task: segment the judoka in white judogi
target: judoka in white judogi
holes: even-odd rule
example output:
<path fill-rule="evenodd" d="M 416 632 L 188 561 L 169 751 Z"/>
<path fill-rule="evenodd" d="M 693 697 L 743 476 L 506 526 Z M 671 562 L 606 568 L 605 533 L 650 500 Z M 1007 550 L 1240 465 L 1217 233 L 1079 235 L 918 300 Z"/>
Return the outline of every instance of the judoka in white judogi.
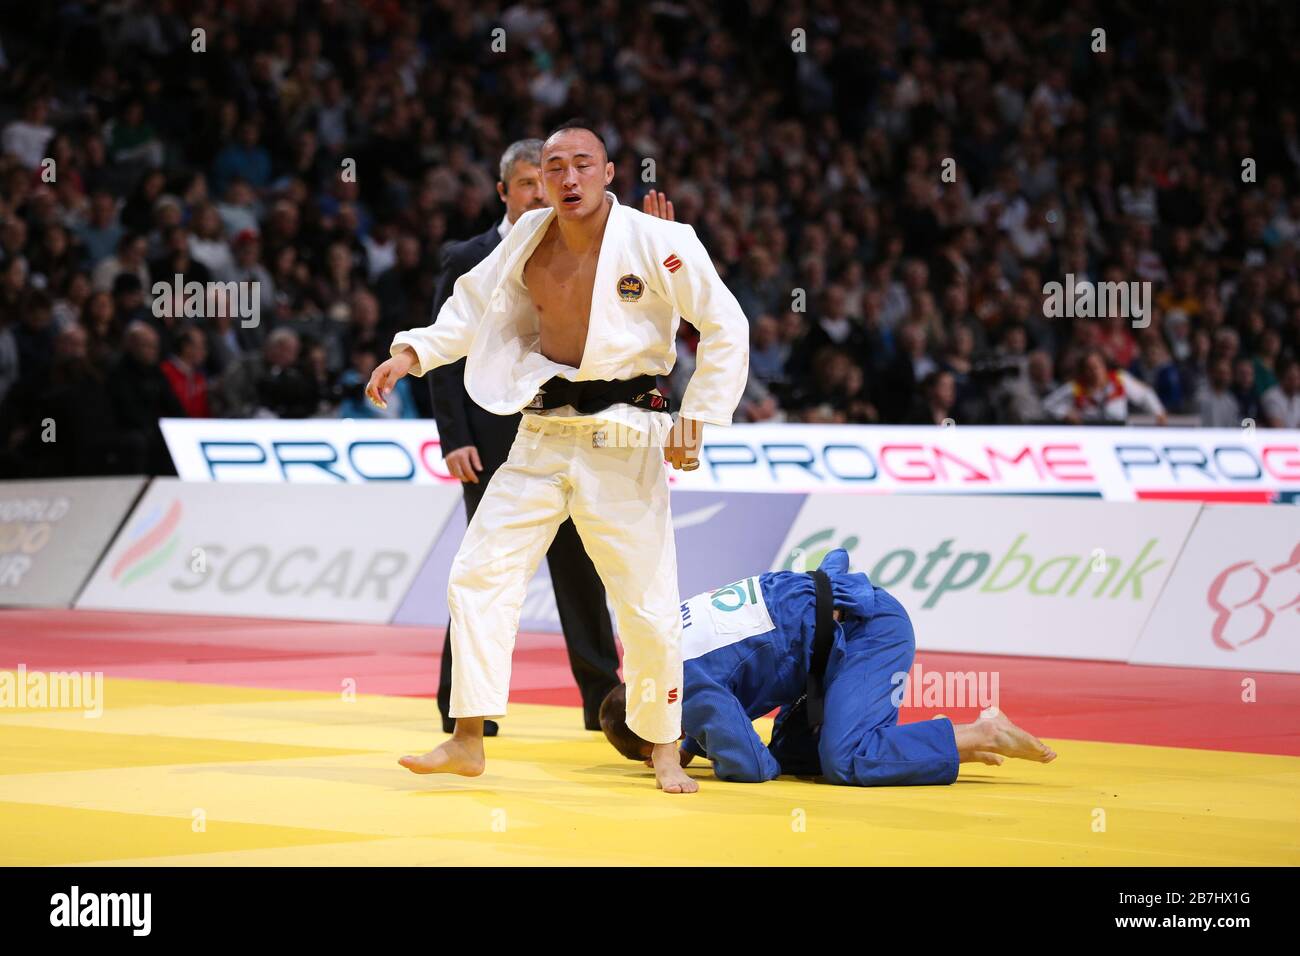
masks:
<path fill-rule="evenodd" d="M 662 447 L 673 425 L 667 413 L 620 403 L 586 416 L 570 405 L 544 411 L 527 408 L 543 384 L 556 375 L 577 382 L 668 374 L 674 365 L 677 327 L 683 317 L 700 332 L 696 369 L 681 402 L 680 417 L 729 426 L 748 377 L 748 322 L 690 226 L 661 220 L 622 205 L 606 191 L 610 209 L 596 267 L 586 342 L 580 368 L 559 364 L 540 353 L 540 319 L 524 283 L 524 267 L 556 214 L 552 208 L 524 213 L 492 254 L 459 279 L 433 325 L 397 334 L 390 349 L 395 356 L 408 345 L 418 359 L 411 375 L 466 357 L 465 390 L 482 407 L 499 415 L 525 411 L 511 454 L 493 478 L 453 562 L 448 588 L 453 640 L 452 718 L 505 715 L 513 647 L 526 586 L 561 522 L 571 515 L 613 603 L 624 649 L 624 681 L 628 688 L 628 726 L 646 741 L 668 744 L 680 736 L 682 671 L 680 615 L 676 560 Z M 629 430 L 644 441 L 612 440 Z"/>

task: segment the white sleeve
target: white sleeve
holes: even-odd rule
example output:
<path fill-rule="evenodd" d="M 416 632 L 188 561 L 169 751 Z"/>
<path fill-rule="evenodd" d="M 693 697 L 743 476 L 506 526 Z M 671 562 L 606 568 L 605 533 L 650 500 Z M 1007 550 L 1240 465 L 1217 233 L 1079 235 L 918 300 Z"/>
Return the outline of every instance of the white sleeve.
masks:
<path fill-rule="evenodd" d="M 748 379 L 750 329 L 748 321 L 734 296 L 721 280 L 708 253 L 689 225 L 659 234 L 657 267 L 665 270 L 666 294 L 678 313 L 700 332 L 700 339 L 696 352 L 696 367 L 683 396 L 679 416 L 717 425 L 730 425 Z M 675 254 L 682 263 L 674 271 L 663 266 L 663 260 Z"/>
<path fill-rule="evenodd" d="M 416 353 L 417 363 L 408 373 L 419 377 L 436 367 L 454 362 L 467 355 L 477 328 L 487 311 L 492 293 L 499 283 L 501 270 L 506 260 L 505 251 L 513 246 L 509 238 L 522 230 L 512 229 L 505 239 L 475 267 L 461 276 L 454 284 L 452 293 L 444 303 L 433 323 L 428 326 L 397 333 L 389 350 L 395 356 L 403 346 L 408 346 Z"/>

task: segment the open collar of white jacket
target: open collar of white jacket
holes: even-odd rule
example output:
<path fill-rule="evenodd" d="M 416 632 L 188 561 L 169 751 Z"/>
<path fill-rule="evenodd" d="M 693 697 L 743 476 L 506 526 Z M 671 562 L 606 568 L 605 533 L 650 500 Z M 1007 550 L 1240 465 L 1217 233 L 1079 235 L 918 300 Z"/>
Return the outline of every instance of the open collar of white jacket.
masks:
<path fill-rule="evenodd" d="M 696 368 L 681 404 L 681 415 L 705 422 L 729 425 L 745 385 L 748 366 L 748 322 L 690 226 L 661 220 L 620 204 L 611 192 L 605 194 L 611 205 L 596 266 L 583 359 L 578 368 L 555 362 L 541 354 L 539 316 L 524 283 L 524 267 L 546 233 L 555 213 L 551 208 L 527 211 L 516 221 L 501 243 L 480 264 L 459 278 L 433 325 L 400 333 L 394 339 L 393 350 L 410 345 L 419 360 L 415 375 L 466 356 L 465 387 L 470 397 L 486 410 L 507 415 L 525 407 L 543 383 L 556 375 L 576 381 L 631 378 L 641 374 L 667 375 L 676 360 L 675 338 L 679 319 L 686 318 L 701 334 Z"/>

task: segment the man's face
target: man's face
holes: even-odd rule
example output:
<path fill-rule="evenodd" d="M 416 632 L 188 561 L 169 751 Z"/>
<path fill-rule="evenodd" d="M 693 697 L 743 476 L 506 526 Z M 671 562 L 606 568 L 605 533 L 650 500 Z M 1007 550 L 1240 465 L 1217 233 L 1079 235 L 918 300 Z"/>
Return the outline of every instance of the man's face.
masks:
<path fill-rule="evenodd" d="M 1221 360 L 1214 362 L 1211 366 L 1210 377 L 1213 384 L 1217 389 L 1224 389 L 1229 385 L 1231 378 L 1231 365 L 1225 360 Z"/>
<path fill-rule="evenodd" d="M 570 129 L 556 134 L 547 141 L 543 148 L 543 178 L 547 203 L 556 209 L 557 216 L 564 220 L 581 220 L 598 212 L 605 201 L 605 187 L 612 181 L 614 169 L 609 161 L 599 140 L 590 131 Z"/>
<path fill-rule="evenodd" d="M 545 208 L 547 204 L 546 196 L 539 167 L 526 161 L 519 161 L 513 164 L 508 182 L 498 182 L 497 187 L 498 194 L 506 206 L 507 219 L 513 224 L 523 213 L 534 209 Z"/>

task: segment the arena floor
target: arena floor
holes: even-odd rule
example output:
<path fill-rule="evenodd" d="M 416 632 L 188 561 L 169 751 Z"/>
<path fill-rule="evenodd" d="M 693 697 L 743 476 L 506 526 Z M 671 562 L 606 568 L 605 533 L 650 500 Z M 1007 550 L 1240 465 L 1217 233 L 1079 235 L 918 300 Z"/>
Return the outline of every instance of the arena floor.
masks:
<path fill-rule="evenodd" d="M 703 787 L 696 796 L 667 796 L 655 790 L 650 769 L 617 757 L 600 735 L 583 731 L 561 641 L 553 635 L 521 635 L 515 661 L 514 700 L 501 737 L 488 741 L 489 772 L 477 779 L 413 776 L 396 764 L 398 755 L 427 749 L 441 738 L 432 699 L 441 633 L 429 629 L 102 612 L 0 611 L 0 669 L 104 671 L 106 707 L 97 720 L 76 711 L 0 709 L 0 864 L 11 865 L 521 865 L 554 864 L 720 865 L 793 864 L 1297 865 L 1300 854 L 1300 676 L 926 653 L 917 656 L 925 670 L 998 670 L 1003 711 L 1051 743 L 1061 756 L 1054 764 L 965 765 L 952 787 L 852 789 L 789 778 L 758 786 L 720 783 L 705 767 L 693 770 Z M 1242 702 L 1243 676 L 1257 680 L 1257 703 Z M 904 710 L 904 720 L 929 718 L 934 711 Z M 976 712 L 946 709 L 960 720 Z"/>

